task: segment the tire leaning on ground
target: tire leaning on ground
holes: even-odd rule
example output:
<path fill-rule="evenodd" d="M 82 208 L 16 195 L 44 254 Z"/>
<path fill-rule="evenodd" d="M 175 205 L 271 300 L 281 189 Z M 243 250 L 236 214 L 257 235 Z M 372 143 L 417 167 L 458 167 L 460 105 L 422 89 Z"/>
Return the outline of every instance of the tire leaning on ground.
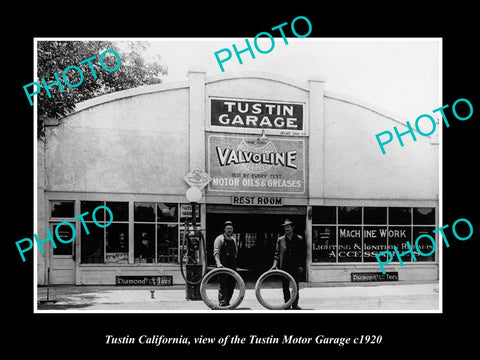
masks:
<path fill-rule="evenodd" d="M 200 284 L 200 291 L 201 297 L 205 304 L 210 308 L 214 310 L 230 310 L 236 308 L 242 302 L 245 295 L 245 284 L 243 280 L 239 274 L 235 271 L 231 269 L 227 268 L 215 268 L 207 273 L 203 278 Z M 213 276 L 217 275 L 222 274 L 227 274 L 233 277 L 239 286 L 239 294 L 235 301 L 231 304 L 227 306 L 222 306 L 214 304 L 207 296 L 206 292 L 208 283 Z"/>
<path fill-rule="evenodd" d="M 295 281 L 293 277 L 288 273 L 282 270 L 276 269 L 274 270 L 269 270 L 261 275 L 258 279 L 255 286 L 255 295 L 260 304 L 266 308 L 272 310 L 280 310 L 285 309 L 290 307 L 294 301 L 297 295 L 298 289 Z M 260 292 L 262 283 L 266 280 L 264 279 L 274 275 L 279 275 L 287 279 L 292 284 L 292 288 L 289 300 L 285 303 L 280 305 L 276 305 L 268 304 L 262 297 Z"/>

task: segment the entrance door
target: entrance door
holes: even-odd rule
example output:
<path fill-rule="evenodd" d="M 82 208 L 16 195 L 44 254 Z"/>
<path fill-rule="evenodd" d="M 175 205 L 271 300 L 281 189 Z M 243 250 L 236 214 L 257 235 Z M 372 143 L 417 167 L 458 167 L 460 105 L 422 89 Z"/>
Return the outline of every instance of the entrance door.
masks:
<path fill-rule="evenodd" d="M 302 236 L 305 240 L 305 215 L 295 215 L 291 214 L 287 215 L 278 214 L 258 213 L 250 210 L 250 212 L 240 213 L 207 213 L 206 223 L 207 231 L 207 257 L 209 266 L 215 266 L 215 262 L 213 256 L 213 242 L 216 236 L 223 233 L 223 225 L 225 221 L 229 220 L 233 222 L 234 228 L 234 235 L 237 241 L 238 248 L 237 263 L 238 269 L 247 280 L 254 280 L 264 272 L 271 268 L 273 263 L 273 259 L 276 241 L 278 237 L 284 234 L 283 229 L 281 225 L 287 217 L 295 224 L 294 232 Z"/>
<path fill-rule="evenodd" d="M 50 229 L 51 233 L 55 240 L 56 248 L 50 247 L 51 255 L 50 268 L 50 284 L 75 284 L 75 240 L 66 244 L 57 240 L 55 236 L 55 228 L 60 223 L 50 223 Z M 67 225 L 62 225 L 58 230 L 58 234 L 65 242 L 71 239 L 73 235 L 72 229 Z"/>

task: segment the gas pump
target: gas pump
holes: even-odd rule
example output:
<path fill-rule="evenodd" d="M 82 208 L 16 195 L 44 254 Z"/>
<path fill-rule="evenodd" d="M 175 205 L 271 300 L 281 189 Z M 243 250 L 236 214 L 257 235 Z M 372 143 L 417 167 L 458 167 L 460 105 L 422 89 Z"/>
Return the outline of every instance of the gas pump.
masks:
<path fill-rule="evenodd" d="M 185 221 L 185 228 L 182 246 L 180 249 L 180 267 L 182 276 L 186 283 L 186 300 L 202 300 L 200 292 L 200 284 L 207 270 L 206 251 L 206 247 L 204 237 L 202 231 L 196 228 L 195 204 L 192 204 L 192 231 L 190 228 L 188 220 Z"/>

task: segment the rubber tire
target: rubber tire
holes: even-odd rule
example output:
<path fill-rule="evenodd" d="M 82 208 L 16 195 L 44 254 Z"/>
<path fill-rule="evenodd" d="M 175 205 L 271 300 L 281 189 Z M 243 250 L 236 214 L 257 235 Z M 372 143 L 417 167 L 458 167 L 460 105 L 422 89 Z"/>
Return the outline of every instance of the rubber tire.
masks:
<path fill-rule="evenodd" d="M 269 270 L 261 275 L 258 279 L 255 285 L 255 295 L 260 304 L 266 308 L 270 310 L 282 310 L 290 307 L 294 301 L 297 295 L 298 289 L 295 281 L 293 277 L 288 273 L 282 270 L 277 269 L 273 270 Z M 279 275 L 289 280 L 290 284 L 292 284 L 292 289 L 289 301 L 281 305 L 272 305 L 267 303 L 262 297 L 260 293 L 262 282 L 268 277 L 273 275 Z"/>
<path fill-rule="evenodd" d="M 203 278 L 200 284 L 200 291 L 201 297 L 205 304 L 210 308 L 214 310 L 229 310 L 234 309 L 240 305 L 244 298 L 245 294 L 245 284 L 243 280 L 239 274 L 235 271 L 231 269 L 227 268 L 215 268 L 207 273 Z M 217 305 L 210 301 L 206 294 L 206 286 L 211 278 L 216 275 L 221 273 L 225 273 L 231 275 L 236 281 L 239 286 L 240 293 L 235 301 L 231 304 L 227 306 L 221 306 Z"/>

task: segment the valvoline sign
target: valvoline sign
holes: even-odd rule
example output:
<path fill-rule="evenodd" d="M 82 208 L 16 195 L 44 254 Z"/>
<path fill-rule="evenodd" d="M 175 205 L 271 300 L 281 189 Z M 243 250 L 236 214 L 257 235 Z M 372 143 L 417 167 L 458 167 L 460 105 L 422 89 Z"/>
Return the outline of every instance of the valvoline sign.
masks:
<path fill-rule="evenodd" d="M 252 136 L 246 136 L 214 135 L 208 135 L 207 143 L 208 149 L 208 172 L 212 179 L 207 188 L 209 191 L 261 193 L 280 193 L 305 194 L 305 139 L 289 139 Z"/>

